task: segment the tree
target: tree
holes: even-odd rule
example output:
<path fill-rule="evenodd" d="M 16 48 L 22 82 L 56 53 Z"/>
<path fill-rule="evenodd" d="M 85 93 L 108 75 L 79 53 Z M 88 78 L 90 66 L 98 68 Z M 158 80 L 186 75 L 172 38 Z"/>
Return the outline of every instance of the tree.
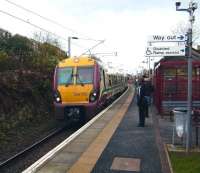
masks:
<path fill-rule="evenodd" d="M 172 29 L 172 33 L 175 34 L 180 34 L 185 35 L 188 31 L 188 25 L 186 23 L 182 22 L 180 23 L 179 23 L 174 27 L 176 28 Z M 200 27 L 197 26 L 200 26 L 200 24 L 195 24 L 193 28 L 193 45 L 199 45 L 200 41 Z"/>
<path fill-rule="evenodd" d="M 6 52 L 2 50 L 0 50 L 0 71 L 4 71 L 5 70 L 10 66 L 9 61 L 10 59 Z"/>
<path fill-rule="evenodd" d="M 66 53 L 59 47 L 61 47 L 60 43 L 58 39 L 53 37 L 51 34 L 42 32 L 35 32 L 33 37 L 37 45 L 37 49 L 35 51 L 37 52 L 37 56 L 34 61 L 36 65 L 42 67 L 41 69 L 51 70 L 54 69 L 54 68 L 58 62 L 58 61 L 63 59 L 66 57 Z"/>
<path fill-rule="evenodd" d="M 48 43 L 55 46 L 59 48 L 61 48 L 61 44 L 60 41 L 49 33 L 45 32 L 41 32 L 41 31 L 39 32 L 35 32 L 33 35 L 33 39 L 40 43 Z"/>
<path fill-rule="evenodd" d="M 5 51 L 7 49 L 8 45 L 8 38 L 0 38 L 0 51 Z"/>
<path fill-rule="evenodd" d="M 10 56 L 11 56 L 17 60 L 18 60 L 21 66 L 21 67 L 25 65 L 31 61 L 31 58 L 33 53 L 33 49 L 32 42 L 27 38 L 17 34 L 12 37 L 8 39 L 8 41 L 7 45 L 6 50 Z"/>

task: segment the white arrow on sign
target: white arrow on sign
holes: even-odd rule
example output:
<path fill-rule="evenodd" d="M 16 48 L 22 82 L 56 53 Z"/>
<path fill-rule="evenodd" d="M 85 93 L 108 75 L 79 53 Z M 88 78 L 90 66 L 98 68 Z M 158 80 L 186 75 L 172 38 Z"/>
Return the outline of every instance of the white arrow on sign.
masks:
<path fill-rule="evenodd" d="M 152 35 L 148 37 L 148 41 L 151 42 L 184 42 L 186 40 L 186 36 L 184 35 Z"/>
<path fill-rule="evenodd" d="M 161 57 L 164 56 L 185 56 L 185 46 L 172 46 L 174 47 L 166 46 L 159 47 L 155 46 L 157 47 L 153 46 L 149 46 L 151 47 L 147 47 L 145 52 L 145 56 Z"/>

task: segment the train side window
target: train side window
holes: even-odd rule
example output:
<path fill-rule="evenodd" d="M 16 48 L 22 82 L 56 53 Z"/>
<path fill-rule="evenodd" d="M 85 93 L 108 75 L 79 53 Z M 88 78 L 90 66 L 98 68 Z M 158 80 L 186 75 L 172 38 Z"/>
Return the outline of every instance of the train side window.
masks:
<path fill-rule="evenodd" d="M 100 68 L 100 82 L 102 79 L 102 68 Z"/>
<path fill-rule="evenodd" d="M 114 83 L 116 86 L 117 82 L 117 77 L 115 76 L 113 76 L 114 79 Z"/>
<path fill-rule="evenodd" d="M 104 89 L 105 87 L 105 78 L 104 71 L 101 67 L 100 72 L 100 79 L 101 85 Z"/>
<path fill-rule="evenodd" d="M 109 86 L 112 86 L 112 77 L 113 76 L 109 75 Z"/>
<path fill-rule="evenodd" d="M 111 76 L 112 85 L 116 84 L 115 83 L 114 76 Z"/>
<path fill-rule="evenodd" d="M 114 82 L 112 74 L 110 78 L 111 82 L 111 86 L 114 85 Z"/>
<path fill-rule="evenodd" d="M 105 71 L 103 69 L 103 78 L 104 86 L 106 89 L 106 85 L 105 76 Z"/>
<path fill-rule="evenodd" d="M 107 89 L 110 85 L 109 80 L 110 82 L 109 78 L 109 75 L 105 73 L 107 72 L 104 71 L 105 79 L 105 85 Z"/>

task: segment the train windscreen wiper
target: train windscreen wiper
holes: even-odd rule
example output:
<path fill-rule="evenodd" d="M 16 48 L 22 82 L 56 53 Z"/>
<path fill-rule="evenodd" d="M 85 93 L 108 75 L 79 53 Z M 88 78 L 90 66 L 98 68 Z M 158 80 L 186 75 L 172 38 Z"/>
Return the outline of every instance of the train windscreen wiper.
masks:
<path fill-rule="evenodd" d="M 80 78 L 79 74 L 76 74 L 77 78 L 78 79 L 80 84 L 82 85 L 80 86 L 84 86 L 84 83 Z"/>
<path fill-rule="evenodd" d="M 74 75 L 72 74 L 71 74 L 69 79 L 68 77 L 68 80 L 65 85 L 66 87 L 70 85 L 68 84 L 72 84 L 72 79 Z"/>

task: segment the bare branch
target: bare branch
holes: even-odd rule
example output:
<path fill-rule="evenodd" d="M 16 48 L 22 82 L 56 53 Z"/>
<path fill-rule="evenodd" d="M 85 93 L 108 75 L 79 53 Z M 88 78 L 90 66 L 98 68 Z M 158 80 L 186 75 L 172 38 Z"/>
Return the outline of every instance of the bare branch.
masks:
<path fill-rule="evenodd" d="M 172 33 L 175 34 L 183 34 L 185 35 L 187 33 L 188 29 L 188 25 L 186 23 L 182 22 L 178 23 L 172 30 Z M 193 44 L 195 45 L 199 45 L 200 43 L 200 26 L 199 28 L 200 24 L 199 23 L 195 23 L 197 24 L 194 24 L 193 31 Z"/>

